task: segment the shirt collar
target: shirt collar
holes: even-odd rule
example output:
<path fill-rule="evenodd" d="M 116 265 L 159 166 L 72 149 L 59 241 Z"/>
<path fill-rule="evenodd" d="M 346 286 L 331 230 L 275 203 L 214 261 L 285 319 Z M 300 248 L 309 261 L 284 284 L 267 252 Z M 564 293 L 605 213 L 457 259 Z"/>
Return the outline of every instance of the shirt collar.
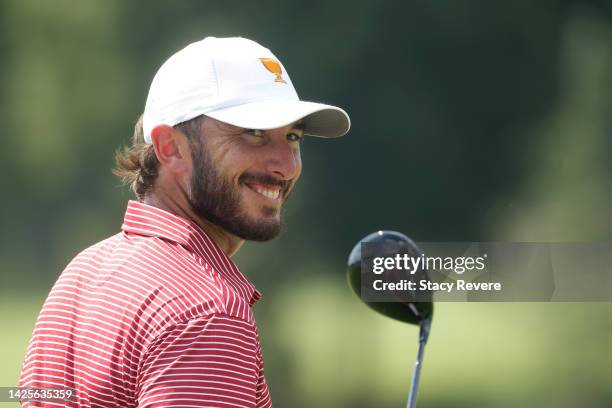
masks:
<path fill-rule="evenodd" d="M 150 205 L 130 200 L 125 215 L 122 230 L 128 233 L 161 238 L 181 245 L 191 252 L 199 256 L 218 272 L 252 305 L 260 299 L 261 294 L 249 280 L 239 270 L 235 264 L 198 225 L 187 219 Z"/>

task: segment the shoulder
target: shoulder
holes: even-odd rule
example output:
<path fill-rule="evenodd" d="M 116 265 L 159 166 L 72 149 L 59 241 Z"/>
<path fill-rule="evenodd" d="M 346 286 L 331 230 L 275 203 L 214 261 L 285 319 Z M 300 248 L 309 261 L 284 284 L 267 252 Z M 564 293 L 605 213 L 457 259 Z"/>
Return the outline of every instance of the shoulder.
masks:
<path fill-rule="evenodd" d="M 255 322 L 249 302 L 235 290 L 234 286 L 219 273 L 218 269 L 177 243 L 160 238 L 121 233 L 85 249 L 73 259 L 62 274 L 56 285 L 64 293 L 88 297 L 87 303 L 94 299 L 98 299 L 110 307 L 146 341 L 152 339 L 177 323 L 213 315 L 222 315 L 249 322 Z"/>
<path fill-rule="evenodd" d="M 141 303 L 147 303 L 147 310 L 159 320 L 158 330 L 162 331 L 175 323 L 198 318 L 205 318 L 210 315 L 222 315 L 254 323 L 254 318 L 250 304 L 236 289 L 234 284 L 226 279 L 223 272 L 219 270 L 219 265 L 199 256 L 177 243 L 154 237 L 138 237 L 137 242 L 133 242 L 130 250 L 123 255 L 117 254 L 128 267 L 131 278 L 138 280 L 141 291 Z"/>

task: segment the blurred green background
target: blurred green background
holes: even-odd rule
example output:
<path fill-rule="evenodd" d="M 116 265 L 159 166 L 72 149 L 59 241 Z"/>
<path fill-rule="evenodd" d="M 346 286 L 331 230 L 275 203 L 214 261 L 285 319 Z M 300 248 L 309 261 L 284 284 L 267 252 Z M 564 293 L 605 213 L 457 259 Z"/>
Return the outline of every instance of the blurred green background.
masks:
<path fill-rule="evenodd" d="M 354 120 L 350 136 L 335 141 L 307 139 L 303 146 L 304 173 L 285 214 L 287 228 L 278 240 L 263 244 L 247 244 L 235 259 L 264 295 L 256 310 L 272 397 L 276 407 L 401 407 L 405 402 L 417 341 L 417 330 L 372 313 L 348 291 L 343 271 L 349 250 L 364 235 L 380 228 L 400 230 L 418 241 L 611 241 L 612 165 L 612 2 L 600 0 L 309 1 L 305 2 L 0 0 L 0 157 L 2 192 L 0 251 L 0 386 L 15 386 L 36 315 L 49 288 L 68 261 L 81 249 L 118 231 L 129 192 L 111 174 L 113 151 L 129 140 L 134 120 L 142 111 L 148 87 L 157 68 L 172 52 L 206 36 L 244 35 L 269 47 L 283 61 L 301 97 L 344 106 Z M 439 303 L 425 360 L 418 407 L 612 407 L 612 305 L 605 303 Z"/>

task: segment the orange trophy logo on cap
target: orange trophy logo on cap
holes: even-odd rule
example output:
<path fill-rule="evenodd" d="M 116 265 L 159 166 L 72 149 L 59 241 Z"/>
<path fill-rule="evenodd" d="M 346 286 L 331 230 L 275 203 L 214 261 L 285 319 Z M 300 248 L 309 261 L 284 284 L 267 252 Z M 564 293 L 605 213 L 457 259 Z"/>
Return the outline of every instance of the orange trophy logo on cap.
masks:
<path fill-rule="evenodd" d="M 287 82 L 281 77 L 282 73 L 282 68 L 279 62 L 279 61 L 269 58 L 259 58 L 262 63 L 267 70 L 272 73 L 276 75 L 274 82 L 278 82 L 285 83 Z"/>

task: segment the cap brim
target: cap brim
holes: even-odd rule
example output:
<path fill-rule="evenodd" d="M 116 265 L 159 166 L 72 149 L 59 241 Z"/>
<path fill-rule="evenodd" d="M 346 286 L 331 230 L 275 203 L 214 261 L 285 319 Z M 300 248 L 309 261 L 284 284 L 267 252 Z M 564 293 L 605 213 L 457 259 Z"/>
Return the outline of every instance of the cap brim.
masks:
<path fill-rule="evenodd" d="M 350 130 L 350 120 L 348 114 L 343 110 L 334 106 L 319 103 L 295 100 L 263 100 L 215 110 L 205 113 L 205 115 L 226 123 L 244 128 L 265 130 L 279 128 L 302 120 L 305 134 L 320 137 L 333 138 L 345 135 Z"/>

